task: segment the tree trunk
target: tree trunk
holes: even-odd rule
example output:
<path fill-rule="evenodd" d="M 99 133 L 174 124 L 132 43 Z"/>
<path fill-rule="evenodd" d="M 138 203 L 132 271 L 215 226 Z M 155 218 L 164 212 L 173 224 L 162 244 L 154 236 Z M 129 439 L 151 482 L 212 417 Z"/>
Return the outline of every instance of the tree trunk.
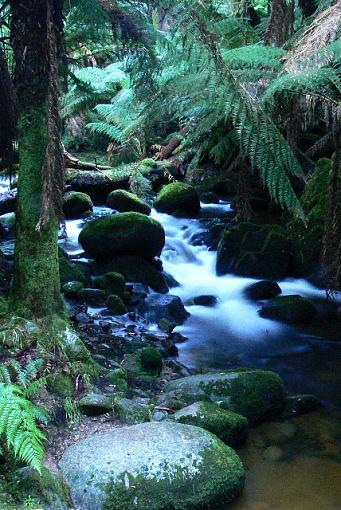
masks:
<path fill-rule="evenodd" d="M 282 47 L 291 35 L 293 30 L 295 0 L 272 0 L 271 13 L 264 39 L 266 45 L 270 45 Z"/>
<path fill-rule="evenodd" d="M 19 165 L 18 182 L 18 197 L 16 227 L 15 274 L 13 293 L 13 303 L 15 308 L 28 317 L 44 317 L 62 313 L 63 307 L 60 292 L 58 252 L 58 231 L 59 223 L 54 210 L 48 211 L 47 193 L 59 195 L 60 190 L 55 186 L 58 180 L 58 155 L 60 140 L 59 121 L 56 102 L 51 100 L 52 80 L 51 54 L 54 53 L 56 58 L 61 39 L 62 27 L 62 0 L 11 0 L 12 16 L 11 34 L 16 64 L 15 79 L 19 113 L 18 132 Z M 51 160 L 51 150 L 56 150 L 56 159 Z M 49 218 L 41 222 L 43 215 L 49 212 Z M 53 116 L 55 124 L 51 121 Z"/>

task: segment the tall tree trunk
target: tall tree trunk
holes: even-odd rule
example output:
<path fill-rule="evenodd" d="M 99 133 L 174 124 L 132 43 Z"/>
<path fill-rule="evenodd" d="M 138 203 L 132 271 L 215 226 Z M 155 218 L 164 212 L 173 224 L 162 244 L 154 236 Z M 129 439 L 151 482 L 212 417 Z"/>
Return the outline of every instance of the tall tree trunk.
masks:
<path fill-rule="evenodd" d="M 61 167 L 62 155 L 60 139 L 60 119 L 58 110 L 57 63 L 62 31 L 62 8 L 63 0 L 10 0 L 12 11 L 11 34 L 16 63 L 15 82 L 19 110 L 18 133 L 19 164 L 18 185 L 18 197 L 16 229 L 15 276 L 13 292 L 13 300 L 15 307 L 28 317 L 45 317 L 60 313 L 63 309 L 60 291 L 58 253 L 58 212 L 60 205 L 62 168 Z"/>
<path fill-rule="evenodd" d="M 267 29 L 264 38 L 265 44 L 279 47 L 283 46 L 290 36 L 293 30 L 295 0 L 272 0 L 271 12 Z"/>
<path fill-rule="evenodd" d="M 16 112 L 14 96 L 13 83 L 8 68 L 5 51 L 0 47 L 0 168 L 1 170 L 9 166 L 14 161 L 14 153 L 13 144 L 16 134 Z"/>

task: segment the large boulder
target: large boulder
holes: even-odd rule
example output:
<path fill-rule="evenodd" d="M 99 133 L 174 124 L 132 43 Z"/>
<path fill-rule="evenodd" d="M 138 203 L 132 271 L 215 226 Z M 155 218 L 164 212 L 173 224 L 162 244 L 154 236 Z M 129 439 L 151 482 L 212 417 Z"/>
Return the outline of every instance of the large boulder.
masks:
<path fill-rule="evenodd" d="M 118 257 L 114 257 L 109 261 L 105 262 L 105 264 L 101 263 L 96 267 L 98 272 L 110 272 L 112 271 L 117 272 L 123 275 L 127 282 L 138 282 L 148 286 L 157 292 L 163 293 L 167 293 L 169 289 L 168 290 L 167 280 L 165 276 L 152 262 L 137 256 L 122 256 Z"/>
<path fill-rule="evenodd" d="M 93 208 L 93 204 L 91 198 L 87 194 L 79 192 L 69 192 L 64 195 L 63 211 L 66 218 L 79 218 L 83 216 L 88 213 L 92 212 Z"/>
<path fill-rule="evenodd" d="M 164 213 L 182 215 L 196 215 L 200 210 L 200 202 L 198 194 L 193 186 L 178 181 L 164 186 L 157 196 L 155 203 L 155 206 L 157 210 Z"/>
<path fill-rule="evenodd" d="M 256 282 L 252 284 L 245 289 L 245 294 L 249 299 L 254 300 L 262 300 L 269 299 L 273 298 L 278 295 L 282 292 L 280 287 L 279 287 L 278 283 L 270 280 L 261 280 L 263 281 Z"/>
<path fill-rule="evenodd" d="M 246 369 L 239 369 L 216 373 L 210 373 L 194 375 L 169 382 L 166 386 L 166 399 L 173 404 L 177 401 L 181 404 L 191 404 L 200 400 L 219 403 L 223 408 L 245 416 L 251 424 L 257 423 L 280 414 L 285 404 L 285 397 L 283 383 L 279 375 L 269 371 Z"/>
<path fill-rule="evenodd" d="M 79 242 L 86 253 L 96 260 L 109 260 L 116 256 L 125 255 L 141 256 L 148 259 L 152 259 L 160 254 L 165 243 L 165 233 L 161 224 L 157 221 L 139 213 L 130 212 L 106 216 L 87 223 L 83 228 L 79 236 Z"/>
<path fill-rule="evenodd" d="M 261 225 L 249 223 L 240 223 L 227 228 L 224 232 L 218 246 L 216 269 L 218 275 L 223 275 L 229 273 L 237 274 L 241 276 L 256 277 L 260 277 L 274 279 L 281 279 L 287 274 L 291 260 L 291 243 L 288 241 L 286 231 L 281 227 L 277 225 Z"/>
<path fill-rule="evenodd" d="M 145 202 L 136 195 L 125 190 L 116 190 L 111 192 L 107 198 L 107 206 L 119 212 L 137 212 L 143 214 L 149 215 L 151 212 L 151 207 Z"/>
<path fill-rule="evenodd" d="M 291 295 L 289 296 L 282 296 L 274 298 L 264 305 L 259 312 L 261 317 L 275 320 L 291 324 L 306 324 L 311 322 L 317 314 L 317 311 L 313 304 L 308 300 L 298 295 Z"/>
<path fill-rule="evenodd" d="M 239 414 L 229 411 L 223 409 L 218 405 L 212 402 L 200 401 L 202 402 L 196 402 L 176 412 L 172 418 L 176 421 L 180 423 L 197 426 L 205 429 L 214 434 L 226 443 L 233 447 L 240 445 L 247 439 L 248 433 L 248 422 L 246 418 Z"/>
<path fill-rule="evenodd" d="M 178 296 L 167 294 L 168 295 L 158 294 L 149 294 L 139 308 L 140 313 L 150 322 L 159 323 L 163 318 L 175 324 L 181 324 L 188 318 L 189 314 L 186 310 L 181 300 Z"/>
<path fill-rule="evenodd" d="M 217 438 L 208 432 L 196 427 L 167 422 L 145 423 L 113 430 L 109 432 L 94 435 L 75 444 L 66 450 L 60 463 L 64 480 L 70 488 L 71 497 L 75 508 L 85 510 L 197 510 L 207 508 L 215 508 L 220 509 L 235 498 L 242 490 L 244 483 L 244 470 L 241 462 L 236 453 Z"/>

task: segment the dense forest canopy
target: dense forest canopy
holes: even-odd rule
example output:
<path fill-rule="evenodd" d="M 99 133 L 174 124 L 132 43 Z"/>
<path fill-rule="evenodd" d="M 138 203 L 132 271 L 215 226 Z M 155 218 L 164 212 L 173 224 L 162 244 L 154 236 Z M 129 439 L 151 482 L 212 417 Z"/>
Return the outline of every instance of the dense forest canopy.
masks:
<path fill-rule="evenodd" d="M 0 507 L 8 510 L 29 508 L 93 510 L 139 510 L 190 510 L 226 507 L 243 489 L 245 473 L 238 455 L 219 440 L 236 449 L 247 439 L 248 428 L 273 418 L 284 421 L 318 407 L 318 398 L 312 395 L 287 395 L 281 379 L 289 368 L 252 355 L 237 342 L 245 337 L 287 338 L 287 346 L 309 337 L 340 340 L 341 230 L 341 0 L 229 0 L 0 0 L 0 441 Z M 131 440 L 123 425 L 134 425 L 143 455 L 149 433 L 157 435 L 166 479 L 174 475 L 171 488 L 163 481 L 157 488 L 149 465 L 121 480 L 123 470 L 104 494 L 96 487 L 81 494 L 73 473 L 83 476 L 83 443 L 73 445 L 82 435 L 92 437 L 98 416 L 100 432 L 119 427 L 115 465 L 120 463 Z M 202 459 L 203 469 L 175 464 L 183 479 L 167 471 L 177 448 Z M 201 337 L 201 346 L 192 348 L 189 368 L 175 359 L 185 341 Z M 173 421 L 213 432 L 219 439 L 193 435 L 193 444 L 186 444 L 186 434 Z M 209 348 L 220 358 L 213 335 L 228 337 L 219 362 L 211 360 Z M 237 302 L 246 327 L 233 329 L 234 317 L 227 315 Z M 64 482 L 48 470 L 52 461 L 63 474 Z M 28 469 L 12 491 L 17 470 Z M 94 440 L 92 452 L 109 450 L 102 445 Z M 202 364 L 195 360 L 198 350 L 208 356 Z M 97 470 L 83 483 L 91 485 L 98 475 Z M 194 480 L 192 495 L 183 480 Z M 272 330 L 272 321 L 288 329 Z M 229 352 L 228 345 L 235 340 L 238 346 Z M 175 443 L 173 453 L 162 446 Z M 168 500 L 176 492 L 184 499 Z M 150 429 L 138 428 L 151 420 Z"/>

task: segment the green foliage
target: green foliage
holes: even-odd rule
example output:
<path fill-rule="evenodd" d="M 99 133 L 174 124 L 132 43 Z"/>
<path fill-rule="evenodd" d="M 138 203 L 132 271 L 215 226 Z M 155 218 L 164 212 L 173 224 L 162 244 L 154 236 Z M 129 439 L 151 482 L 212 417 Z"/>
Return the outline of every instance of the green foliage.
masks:
<path fill-rule="evenodd" d="M 79 406 L 78 402 L 69 397 L 67 397 L 64 402 L 64 407 L 66 415 L 66 418 L 69 425 L 76 425 L 80 423 L 82 417 Z"/>
<path fill-rule="evenodd" d="M 12 361 L 5 365 L 0 365 L 0 436 L 5 442 L 7 446 L 14 454 L 17 459 L 32 466 L 39 471 L 41 470 L 44 453 L 44 446 L 45 437 L 39 428 L 38 423 L 47 424 L 47 413 L 40 407 L 33 403 L 30 399 L 38 393 L 46 379 L 36 379 L 43 365 L 43 360 L 37 359 L 27 364 L 26 367 L 22 367 L 18 362 Z M 15 378 L 16 382 L 12 382 Z"/>

